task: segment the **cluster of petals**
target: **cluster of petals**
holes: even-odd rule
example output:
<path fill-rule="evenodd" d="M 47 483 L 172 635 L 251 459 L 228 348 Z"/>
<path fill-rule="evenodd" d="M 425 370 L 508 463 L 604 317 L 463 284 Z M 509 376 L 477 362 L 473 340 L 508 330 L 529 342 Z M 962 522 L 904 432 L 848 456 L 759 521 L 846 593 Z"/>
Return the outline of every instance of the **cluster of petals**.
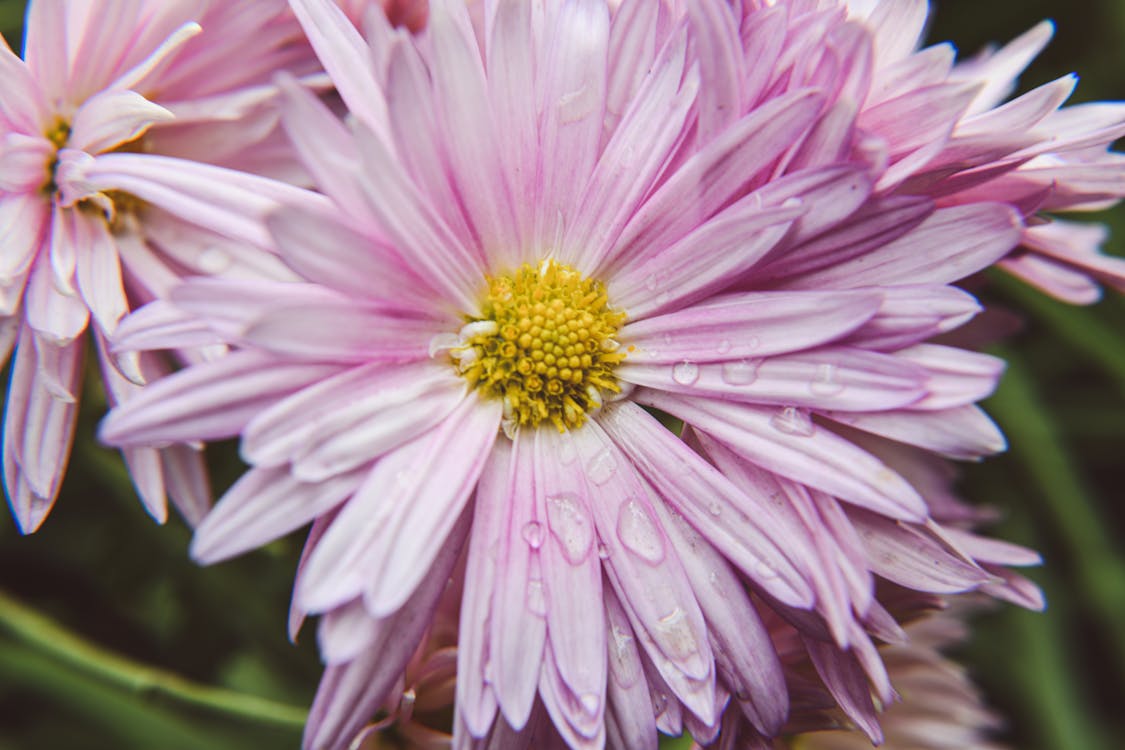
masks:
<path fill-rule="evenodd" d="M 165 368 L 149 354 L 113 360 L 106 345 L 121 318 L 133 307 L 163 296 L 182 277 L 202 274 L 286 278 L 293 275 L 262 247 L 268 243 L 259 218 L 280 205 L 279 197 L 304 194 L 286 183 L 305 179 L 278 125 L 273 77 L 281 69 L 310 81 L 323 74 L 299 26 L 283 0 L 264 0 L 252 6 L 219 1 L 37 0 L 29 4 L 22 60 L 0 40 L 0 348 L 5 361 L 15 347 L 4 421 L 4 482 L 15 518 L 24 533 L 39 527 L 57 496 L 72 442 L 88 339 L 93 341 L 110 405 L 121 402 Z M 190 521 L 198 521 L 210 503 L 199 453 L 183 445 L 160 450 L 130 449 L 124 455 L 147 510 L 163 520 L 166 491 Z M 228 195 L 256 198 L 247 215 L 201 215 L 200 188 L 213 203 Z"/>
<path fill-rule="evenodd" d="M 431 2 L 426 28 L 416 36 L 368 13 L 363 34 L 328 0 L 292 0 L 292 7 L 349 113 L 344 121 L 293 77 L 283 79 L 282 124 L 320 194 L 296 195 L 266 219 L 267 240 L 294 278 L 190 279 L 125 320 L 116 331 L 115 353 L 228 346 L 230 353 L 162 378 L 113 411 L 100 436 L 128 449 L 238 438 L 249 469 L 197 528 L 192 554 L 206 563 L 236 555 L 313 522 L 296 581 L 291 626 L 314 613 L 327 670 L 305 734 L 306 748 L 345 748 L 402 685 L 452 578 L 459 594 L 454 745 L 508 747 L 537 735 L 561 746 L 655 748 L 659 731 L 711 742 L 734 720 L 765 743 L 785 726 L 792 701 L 774 624 L 784 624 L 825 694 L 873 741 L 882 737 L 876 710 L 895 698 L 877 643 L 901 640 L 902 630 L 878 593 L 888 588 L 937 596 L 979 590 L 1034 608 L 1043 604 L 1036 588 L 1006 568 L 1037 563 L 1034 553 L 975 535 L 950 491 L 947 458 L 972 459 L 1003 449 L 1004 439 L 975 403 L 992 391 L 1003 365 L 994 358 L 931 340 L 971 320 L 980 305 L 952 283 L 1001 261 L 1026 276 L 1028 264 L 1119 281 L 1114 265 L 1037 215 L 1115 199 L 1116 157 L 1104 149 L 1121 125 L 1115 107 L 1098 124 L 1058 108 L 1060 84 L 996 108 L 1044 31 L 957 67 L 947 47 L 915 51 L 927 7 L 923 3 L 661 2 Z M 465 320 L 478 318 L 489 276 L 550 261 L 600 281 L 626 321 L 619 331 L 621 393 L 571 430 L 512 426 L 501 402 L 474 391 L 449 359 Z M 260 216 L 261 202 L 247 191 L 222 195 L 230 216 Z M 1038 240 L 1053 230 L 1058 252 L 1048 258 Z"/>

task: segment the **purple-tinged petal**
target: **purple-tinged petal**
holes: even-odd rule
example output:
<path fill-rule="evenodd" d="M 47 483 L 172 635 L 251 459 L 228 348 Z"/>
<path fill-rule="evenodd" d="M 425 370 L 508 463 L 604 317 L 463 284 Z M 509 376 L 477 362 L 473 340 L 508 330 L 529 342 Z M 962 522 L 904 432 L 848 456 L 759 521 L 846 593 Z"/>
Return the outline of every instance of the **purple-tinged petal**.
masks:
<path fill-rule="evenodd" d="M 162 106 L 153 103 L 134 91 L 126 90 L 107 90 L 94 95 L 79 108 L 72 122 L 70 136 L 67 142 L 68 147 L 94 153 L 110 150 L 117 146 L 137 139 L 152 125 L 173 119 L 172 114 Z"/>
<path fill-rule="evenodd" d="M 958 328 L 982 311 L 982 306 L 971 294 L 951 286 L 895 286 L 881 289 L 883 301 L 877 314 L 847 338 L 847 343 L 869 349 L 884 351 L 894 351 L 929 338 Z"/>
<path fill-rule="evenodd" d="M 362 482 L 364 471 L 358 470 L 313 483 L 303 482 L 291 476 L 284 467 L 250 469 L 229 489 L 197 528 L 191 546 L 191 557 L 202 564 L 212 564 L 238 555 L 274 540 L 326 513 L 349 497 Z"/>
<path fill-rule="evenodd" d="M 835 292 L 764 292 L 726 295 L 682 310 L 630 323 L 621 330 L 619 337 L 628 350 L 627 364 L 671 364 L 687 360 L 698 363 L 717 362 L 766 357 L 807 349 L 842 337 L 870 320 L 880 308 L 883 296 L 877 291 Z"/>
<path fill-rule="evenodd" d="M 825 412 L 825 416 L 837 422 L 900 442 L 916 446 L 954 458 L 972 459 L 1005 451 L 1007 444 L 1005 438 L 993 421 L 976 405 L 966 405 L 947 410 L 927 412 L 918 411 L 861 413 L 849 412 Z"/>
<path fill-rule="evenodd" d="M 988 397 L 994 391 L 1005 366 L 1004 361 L 990 355 L 957 348 L 932 344 L 919 344 L 897 352 L 895 356 L 925 368 L 928 374 L 926 384 L 927 396 L 911 405 L 912 410 L 940 411 L 973 404 Z"/>
<path fill-rule="evenodd" d="M 536 493 L 538 479 L 535 475 L 535 436 L 518 432 L 514 440 L 507 481 L 501 494 L 488 496 L 478 493 L 478 502 L 499 503 L 500 533 L 495 552 L 497 559 L 496 581 L 492 599 L 489 635 L 490 681 L 505 719 L 513 729 L 522 730 L 528 721 L 541 677 L 540 666 L 544 661 L 547 601 L 539 550 L 544 542 L 546 519 L 539 515 Z"/>
<path fill-rule="evenodd" d="M 424 311 L 433 304 L 427 299 L 428 291 L 418 278 L 402 263 L 390 248 L 376 239 L 365 235 L 337 220 L 334 216 L 290 206 L 267 217 L 267 225 L 275 240 L 279 253 L 286 264 L 304 278 L 340 291 L 354 297 L 372 299 L 390 308 L 400 307 L 409 311 Z"/>
<path fill-rule="evenodd" d="M 499 560 L 492 553 L 499 546 L 505 514 L 503 503 L 508 494 L 512 446 L 510 441 L 501 440 L 496 443 L 482 472 L 477 489 L 465 576 L 465 587 L 461 603 L 455 709 L 459 725 L 462 721 L 473 737 L 484 737 L 497 714 L 498 703 L 490 682 L 491 644 L 490 627 Z"/>
<path fill-rule="evenodd" d="M 310 360 L 359 363 L 375 360 L 404 362 L 429 357 L 429 342 L 442 328 L 432 320 L 403 318 L 393 313 L 376 310 L 353 298 L 341 295 L 336 298 L 293 305 L 282 303 L 275 309 L 264 312 L 261 317 L 250 322 L 239 337 L 242 341 L 281 356 Z"/>
<path fill-rule="evenodd" d="M 50 216 L 49 204 L 38 195 L 18 194 L 8 194 L 0 198 L 0 245 L 4 250 L 0 255 L 0 283 L 10 283 L 25 274 L 40 251 Z"/>
<path fill-rule="evenodd" d="M 252 351 L 233 352 L 219 360 L 194 366 L 160 379 L 112 411 L 104 420 L 99 431 L 99 439 L 108 444 L 119 446 L 153 445 L 228 438 L 239 434 L 254 416 L 285 396 L 335 373 L 340 366 L 320 363 L 282 362 L 270 355 Z"/>
<path fill-rule="evenodd" d="M 926 506 L 923 500 L 907 482 L 875 457 L 842 438 L 812 423 L 799 410 L 788 408 L 777 410 L 726 402 L 720 403 L 646 390 L 636 395 L 635 400 L 673 414 L 726 444 L 747 461 L 850 502 L 902 520 L 921 521 L 926 515 Z"/>
<path fill-rule="evenodd" d="M 634 259 L 609 274 L 609 289 L 612 300 L 630 313 L 634 319 L 679 309 L 724 287 L 753 267 L 781 241 L 805 212 L 801 206 L 763 206 L 757 195 L 752 195 L 726 210 L 663 251 Z"/>
<path fill-rule="evenodd" d="M 788 531 L 724 476 L 638 407 L 625 403 L 608 407 L 599 417 L 599 422 L 666 501 L 761 588 L 779 600 L 795 607 L 811 607 L 814 598 L 807 582 L 806 559 L 790 551 L 803 545 L 787 541 Z"/>
<path fill-rule="evenodd" d="M 27 322 L 37 334 L 51 341 L 57 346 L 65 346 L 74 341 L 86 330 L 90 312 L 75 293 L 63 293 L 56 288 L 54 275 L 49 265 L 41 263 L 35 265 L 28 281 L 24 302 Z M 56 232 L 51 243 L 56 245 L 59 239 Z"/>
<path fill-rule="evenodd" d="M 718 669 L 724 683 L 756 728 L 768 735 L 776 734 L 785 720 L 789 707 L 788 693 L 780 662 L 769 635 L 742 584 L 719 552 L 708 544 L 709 537 L 702 536 L 682 517 L 674 517 L 662 503 L 654 506 L 684 567 L 705 617 Z"/>
<path fill-rule="evenodd" d="M 876 411 L 911 406 L 928 393 L 926 372 L 922 367 L 893 356 L 846 347 L 823 347 L 793 354 L 780 355 L 759 360 L 738 359 L 698 364 L 688 357 L 673 365 L 624 363 L 615 371 L 618 377 L 633 384 L 669 392 L 715 399 L 793 407 L 858 411 Z"/>
<path fill-rule="evenodd" d="M 996 262 L 1018 244 L 1022 223 L 1017 213 L 1009 206 L 996 202 L 939 209 L 912 231 L 894 241 L 854 258 L 789 279 L 784 285 L 789 288 L 804 289 L 912 284 L 935 284 L 955 282 Z"/>
<path fill-rule="evenodd" d="M 362 37 L 337 5 L 329 0 L 290 0 L 290 4 L 320 60 L 350 112 L 381 138 L 387 145 L 391 143 L 388 125 L 387 103 L 370 63 L 369 50 Z"/>
<path fill-rule="evenodd" d="M 76 277 L 78 290 L 102 332 L 110 336 L 129 309 L 122 280 L 120 263 L 114 239 L 105 223 L 97 219 L 88 221 L 82 219 L 74 223 L 76 252 Z"/>
<path fill-rule="evenodd" d="M 46 195 L 40 191 L 50 180 L 50 166 L 54 158 L 56 149 L 53 143 L 41 136 L 31 136 L 16 132 L 5 132 L 0 138 L 0 191 L 9 194 L 4 196 L 4 200 L 11 200 L 18 193 L 23 200 L 33 200 L 45 209 L 50 203 Z M 11 226 L 5 223 L 5 227 Z"/>
<path fill-rule="evenodd" d="M 991 580 L 991 576 L 977 565 L 967 562 L 924 529 L 900 523 L 861 509 L 850 508 L 848 514 L 866 549 L 872 571 L 876 574 L 914 590 L 947 594 L 972 590 Z"/>
<path fill-rule="evenodd" d="M 833 645 L 803 637 L 804 644 L 816 670 L 835 700 L 848 716 L 867 736 L 873 744 L 881 744 L 883 736 L 864 671 L 851 651 L 840 650 Z"/>
<path fill-rule="evenodd" d="M 603 562 L 607 574 L 656 668 L 681 700 L 694 712 L 709 721 L 714 708 L 714 667 L 703 618 L 682 567 L 669 549 L 669 543 L 652 510 L 653 496 L 630 464 L 595 421 L 590 421 L 574 434 L 574 446 L 588 479 L 602 496 L 591 507 L 599 537 L 607 555 Z"/>
<path fill-rule="evenodd" d="M 567 437 L 546 428 L 534 431 L 536 512 L 541 526 L 524 527 L 529 533 L 528 544 L 538 544 L 546 602 L 546 622 L 551 644 L 550 652 L 559 675 L 571 693 L 584 705 L 604 706 L 606 678 L 606 635 L 604 619 L 589 616 L 601 606 L 603 592 L 601 564 L 597 552 L 597 536 L 590 505 L 599 500 L 593 496 L 582 472 L 574 470 L 575 453 Z"/>
<path fill-rule="evenodd" d="M 9 123 L 13 129 L 27 133 L 36 133 L 47 124 L 50 114 L 36 76 L 29 71 L 28 65 L 13 52 L 4 39 L 0 36 L 0 124 Z"/>
<path fill-rule="evenodd" d="M 368 648 L 356 659 L 344 665 L 328 666 L 322 679 L 305 728 L 303 747 L 310 750 L 344 747 L 377 710 L 397 682 L 432 620 L 433 613 L 464 544 L 469 525 L 469 514 L 464 514 L 453 526 L 443 544 L 437 546 L 437 555 L 428 574 L 402 607 L 377 622 L 378 633 L 370 639 Z"/>
<path fill-rule="evenodd" d="M 606 714 L 607 732 L 611 740 L 618 740 L 611 746 L 633 748 L 640 750 L 657 750 L 658 736 L 653 711 L 653 704 L 637 644 L 628 618 L 612 589 L 608 588 L 604 591 L 605 611 L 605 628 L 608 635 L 608 678 L 607 693 L 610 703 Z"/>
<path fill-rule="evenodd" d="M 560 733 L 568 748 L 575 750 L 599 750 L 605 747 L 604 701 L 597 700 L 597 695 L 577 696 L 572 693 L 555 668 L 555 660 L 548 643 L 538 683 L 540 697 L 549 714 L 555 729 Z"/>
<path fill-rule="evenodd" d="M 743 109 L 740 87 L 744 76 L 742 47 L 738 28 L 729 5 L 715 0 L 701 0 L 687 5 L 703 85 L 701 89 L 698 105 L 698 137 L 703 144 L 713 139 L 734 121 Z"/>
<path fill-rule="evenodd" d="M 647 74 L 602 152 L 591 178 L 585 186 L 578 210 L 561 243 L 561 258 L 589 273 L 599 266 L 612 251 L 622 232 L 670 159 L 685 133 L 687 120 L 699 89 L 698 73 L 691 67 L 685 73 L 686 35 L 681 32 L 671 39 Z"/>
<path fill-rule="evenodd" d="M 124 318 L 114 331 L 112 349 L 115 354 L 129 351 L 184 348 L 222 344 L 226 341 L 205 320 L 186 312 L 167 300 L 157 300 L 143 307 Z"/>
<path fill-rule="evenodd" d="M 814 91 L 798 90 L 778 97 L 745 116 L 692 156 L 650 197 L 637 209 L 608 261 L 616 266 L 625 263 L 643 250 L 656 246 L 669 246 L 716 213 L 790 145 L 811 123 L 822 104 L 821 96 Z"/>

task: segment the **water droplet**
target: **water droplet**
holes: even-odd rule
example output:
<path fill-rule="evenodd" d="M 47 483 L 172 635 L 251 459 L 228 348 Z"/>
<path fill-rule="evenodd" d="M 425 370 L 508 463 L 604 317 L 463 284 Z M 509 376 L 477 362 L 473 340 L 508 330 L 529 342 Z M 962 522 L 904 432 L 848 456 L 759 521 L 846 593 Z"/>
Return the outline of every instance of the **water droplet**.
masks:
<path fill-rule="evenodd" d="M 565 493 L 548 497 L 546 501 L 549 530 L 560 544 L 563 555 L 571 564 L 579 564 L 586 560 L 594 543 L 594 535 L 593 526 L 582 507 L 581 500 L 574 494 Z"/>
<path fill-rule="evenodd" d="M 731 351 L 732 345 L 730 341 L 726 339 L 722 339 L 717 345 L 716 350 L 720 355 L 725 354 Z"/>
<path fill-rule="evenodd" d="M 543 542 L 544 535 L 542 525 L 536 521 L 531 521 L 524 525 L 522 532 L 522 536 L 529 546 L 534 549 L 539 549 Z"/>
<path fill-rule="evenodd" d="M 633 635 L 623 628 L 617 625 L 613 625 L 610 630 L 613 641 L 613 646 L 620 659 L 626 655 L 630 643 L 633 639 Z"/>
<path fill-rule="evenodd" d="M 611 555 L 610 551 L 606 545 L 598 543 L 597 552 L 599 558 L 603 560 L 608 559 Z"/>
<path fill-rule="evenodd" d="M 659 716 L 665 712 L 668 706 L 669 698 L 664 692 L 657 692 L 652 697 L 652 703 L 654 715 Z"/>
<path fill-rule="evenodd" d="M 644 284 L 647 290 L 654 293 L 660 286 L 660 277 L 655 273 L 651 273 L 646 276 Z"/>
<path fill-rule="evenodd" d="M 653 565 L 660 563 L 664 559 L 665 553 L 664 541 L 660 530 L 647 508 L 636 500 L 630 500 L 622 507 L 618 517 L 617 534 L 622 544 L 640 558 Z"/>
<path fill-rule="evenodd" d="M 671 333 L 666 331 L 666 332 L 662 333 L 661 338 L 662 342 L 666 345 L 670 345 L 673 343 L 674 339 Z"/>
<path fill-rule="evenodd" d="M 748 337 L 742 342 L 744 347 L 751 350 L 756 349 L 760 346 L 761 342 L 759 337 L 755 336 Z"/>
<path fill-rule="evenodd" d="M 695 363 L 685 360 L 674 365 L 672 372 L 672 377 L 674 381 L 682 385 L 689 386 L 693 384 L 699 379 L 700 371 L 699 367 Z"/>
<path fill-rule="evenodd" d="M 712 500 L 708 502 L 707 508 L 710 514 L 717 517 L 721 515 L 722 510 L 721 505 L 716 501 Z"/>
<path fill-rule="evenodd" d="M 699 651 L 699 642 L 684 610 L 677 605 L 669 612 L 657 620 L 656 629 L 661 645 L 662 652 L 676 659 L 683 659 Z"/>
<path fill-rule="evenodd" d="M 596 693 L 585 693 L 579 697 L 580 704 L 587 715 L 592 717 L 596 716 L 601 705 L 601 699 Z"/>
<path fill-rule="evenodd" d="M 547 611 L 547 603 L 543 583 L 541 580 L 533 579 L 528 581 L 526 592 L 528 610 L 533 614 L 541 616 L 545 616 Z"/>
<path fill-rule="evenodd" d="M 807 412 L 795 407 L 785 407 L 772 418 L 770 422 L 775 429 L 785 434 L 801 437 L 807 437 L 812 435 L 814 431 L 814 426 Z"/>
<path fill-rule="evenodd" d="M 617 470 L 617 461 L 612 451 L 607 448 L 599 451 L 596 455 L 591 458 L 586 467 L 588 479 L 596 485 L 600 486 L 605 484 L 613 477 Z"/>
<path fill-rule="evenodd" d="M 758 376 L 759 361 L 745 360 L 723 362 L 721 369 L 721 376 L 724 381 L 731 385 L 748 385 L 754 383 Z"/>
<path fill-rule="evenodd" d="M 822 364 L 818 366 L 816 374 L 810 385 L 810 390 L 814 395 L 823 396 L 832 396 L 838 394 L 844 389 L 844 385 L 839 380 L 838 371 L 835 365 L 827 364 Z"/>
<path fill-rule="evenodd" d="M 600 345 L 603 351 L 610 352 L 617 351 L 621 345 L 617 340 L 611 338 L 607 338 L 602 340 Z"/>
<path fill-rule="evenodd" d="M 208 247 L 201 252 L 197 258 L 197 265 L 202 272 L 209 274 L 217 274 L 228 269 L 232 263 L 232 259 L 230 255 L 218 247 Z"/>

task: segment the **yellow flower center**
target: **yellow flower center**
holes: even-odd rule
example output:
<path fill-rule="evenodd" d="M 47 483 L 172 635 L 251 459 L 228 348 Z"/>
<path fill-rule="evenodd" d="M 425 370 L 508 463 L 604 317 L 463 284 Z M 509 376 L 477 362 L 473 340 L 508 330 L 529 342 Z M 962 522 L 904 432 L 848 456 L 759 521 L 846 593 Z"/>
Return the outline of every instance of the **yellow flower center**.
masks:
<path fill-rule="evenodd" d="M 482 317 L 469 318 L 451 352 L 462 375 L 486 396 L 503 400 L 506 432 L 519 427 L 536 427 L 545 421 L 554 424 L 560 432 L 580 426 L 588 414 L 603 405 L 603 395 L 622 392 L 612 371 L 625 357 L 614 337 L 626 317 L 624 312 L 611 309 L 602 283 L 586 278 L 570 266 L 548 259 L 535 267 L 525 264 L 512 274 L 489 277 Z"/>

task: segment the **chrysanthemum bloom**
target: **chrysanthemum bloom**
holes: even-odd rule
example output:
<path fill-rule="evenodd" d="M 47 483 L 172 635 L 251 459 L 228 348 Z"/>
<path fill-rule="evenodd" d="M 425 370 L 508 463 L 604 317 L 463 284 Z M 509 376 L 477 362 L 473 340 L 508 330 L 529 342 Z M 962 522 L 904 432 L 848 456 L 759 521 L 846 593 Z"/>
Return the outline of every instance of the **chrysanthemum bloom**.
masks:
<path fill-rule="evenodd" d="M 947 43 L 918 50 L 929 9 L 925 0 L 848 1 L 849 24 L 837 23 L 839 10 L 821 7 L 789 20 L 790 34 L 806 34 L 809 27 L 821 26 L 825 62 L 840 54 L 867 57 L 869 68 L 852 67 L 857 94 L 844 108 L 860 104 L 851 146 L 883 170 L 875 189 L 882 195 L 928 197 L 945 206 L 998 199 L 1018 207 L 1027 223 L 1019 248 L 999 265 L 1064 301 L 1087 305 L 1100 297 L 1100 282 L 1125 292 L 1125 260 L 1099 252 L 1109 232 L 1099 224 L 1055 218 L 1056 212 L 1099 210 L 1113 205 L 1125 195 L 1125 155 L 1108 150 L 1115 140 L 1125 135 L 1125 103 L 1095 102 L 1061 108 L 1077 84 L 1077 76 L 1067 75 L 1007 101 L 1024 69 L 1050 41 L 1054 25 L 1045 21 L 1002 48 L 987 50 L 955 65 L 955 50 Z M 756 26 L 754 13 L 744 17 L 743 40 L 748 20 Z M 857 34 L 857 21 L 870 33 Z"/>
<path fill-rule="evenodd" d="M 120 402 L 161 369 L 151 356 L 111 363 L 104 342 L 130 307 L 160 296 L 181 276 L 204 273 L 285 277 L 290 275 L 274 257 L 249 245 L 267 238 L 253 217 L 277 206 L 276 197 L 295 193 L 283 184 L 250 176 L 245 171 L 292 179 L 298 170 L 278 129 L 271 77 L 280 68 L 302 75 L 320 69 L 286 5 L 279 0 L 244 5 L 224 2 L 161 2 L 36 0 L 29 5 L 24 60 L 0 45 L 0 360 L 16 349 L 6 404 L 3 453 L 5 489 L 21 531 L 34 532 L 51 508 L 63 476 L 73 434 L 87 334 L 94 340 L 109 402 Z M 197 452 L 181 445 L 163 450 L 129 449 L 124 455 L 148 511 L 163 520 L 166 491 L 189 520 L 199 520 L 209 501 Z M 221 210 L 231 192 L 243 197 L 240 216 Z M 216 179 L 214 169 L 195 160 L 241 169 Z M 207 221 L 208 231 L 193 226 L 192 220 Z M 246 197 L 257 195 L 248 214 Z M 212 179 L 199 191 L 202 174 Z"/>
<path fill-rule="evenodd" d="M 225 343 L 237 350 L 154 383 L 105 421 L 101 437 L 115 445 L 136 446 L 239 437 L 250 469 L 199 527 L 192 551 L 202 561 L 222 560 L 314 520 L 295 590 L 295 617 L 322 613 L 321 642 L 329 667 L 304 739 L 313 748 L 345 746 L 382 704 L 401 676 L 460 557 L 464 554 L 455 732 L 458 743 L 523 729 L 538 716 L 570 747 L 653 747 L 658 730 L 714 736 L 728 702 L 767 737 L 783 726 L 789 702 L 781 667 L 758 613 L 762 608 L 800 619 L 800 634 L 876 671 L 869 632 L 880 626 L 872 573 L 919 581 L 919 550 L 940 550 L 937 567 L 953 591 L 1000 584 L 977 563 L 991 559 L 933 523 L 922 495 L 890 464 L 849 437 L 859 430 L 961 458 L 997 451 L 1004 441 L 974 403 L 992 390 L 1001 367 L 996 359 L 924 341 L 973 317 L 977 302 L 946 284 L 998 261 L 1021 240 L 1020 215 L 995 201 L 945 208 L 912 199 L 901 226 L 874 195 L 871 164 L 809 155 L 818 139 L 834 136 L 833 106 L 849 92 L 846 75 L 772 87 L 795 62 L 785 54 L 759 65 L 729 61 L 712 42 L 738 26 L 729 6 L 717 0 L 676 7 L 654 2 L 490 3 L 478 27 L 458 0 L 432 2 L 428 28 L 418 40 L 372 18 L 368 45 L 330 2 L 292 3 L 351 114 L 347 126 L 300 87 L 289 85 L 284 124 L 333 209 L 289 206 L 269 220 L 280 255 L 305 282 L 191 280 L 121 324 L 122 349 Z M 884 545 L 878 570 L 862 557 L 861 529 Z M 688 423 L 687 441 L 665 428 L 650 409 Z"/>

